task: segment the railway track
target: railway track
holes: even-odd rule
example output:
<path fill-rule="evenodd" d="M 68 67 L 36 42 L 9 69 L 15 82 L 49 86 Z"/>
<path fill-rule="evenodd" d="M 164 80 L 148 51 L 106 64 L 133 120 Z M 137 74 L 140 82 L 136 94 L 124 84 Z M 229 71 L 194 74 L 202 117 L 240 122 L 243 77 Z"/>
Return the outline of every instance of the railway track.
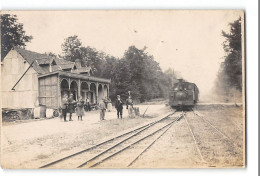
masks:
<path fill-rule="evenodd" d="M 175 112 L 175 111 L 160 119 L 153 122 L 147 124 L 135 129 L 112 138 L 98 144 L 94 146 L 64 157 L 46 164 L 39 168 L 91 168 L 96 167 L 105 162 L 110 160 L 115 156 L 121 154 L 128 149 L 129 149 L 143 141 L 148 139 L 153 138 L 150 143 L 150 144 L 144 147 L 141 152 L 136 155 L 131 162 L 127 163 L 126 167 L 131 165 L 147 150 L 173 125 L 177 121 L 181 119 L 184 115 L 183 111 L 181 114 L 174 118 L 172 116 Z M 153 136 L 158 135 L 155 137 Z"/>
<path fill-rule="evenodd" d="M 187 119 L 185 118 L 187 117 L 184 117 L 185 121 L 190 132 L 192 138 L 194 142 L 194 144 L 199 155 L 202 162 L 205 163 L 205 160 L 202 154 L 202 152 L 198 144 L 198 141 L 197 141 L 193 132 Z"/>
<path fill-rule="evenodd" d="M 217 132 L 217 134 L 223 138 L 217 142 L 219 142 L 219 144 L 225 144 L 220 141 L 226 141 L 230 147 L 231 146 L 232 146 L 239 152 L 237 153 L 242 152 L 242 148 L 237 145 L 231 138 L 226 135 L 219 129 L 217 127 L 207 120 L 201 115 L 192 109 L 193 115 L 200 118 L 202 123 L 203 122 L 205 123 L 203 124 L 213 129 Z M 212 158 L 207 158 L 209 157 L 205 155 L 205 150 L 204 152 L 205 147 L 207 148 L 209 148 L 203 145 L 204 142 L 201 141 L 201 137 L 200 139 L 196 139 L 195 134 L 195 132 L 193 131 L 191 126 L 195 126 L 190 124 L 189 120 L 185 117 L 184 118 L 186 123 L 189 129 L 189 130 L 194 142 L 194 144 L 198 153 L 200 157 L 202 162 L 206 164 L 210 164 L 210 161 L 208 161 L 214 159 Z M 209 165 L 209 167 L 215 167 L 213 164 L 213 166 Z M 212 149 L 216 147 L 214 147 L 211 149 L 216 151 L 218 150 Z M 198 131 L 197 130 L 197 135 L 199 135 Z M 212 147 L 211 145 L 210 149 Z M 230 150 L 229 148 L 228 150 Z M 210 133 L 209 134 L 210 136 Z M 213 136 L 213 133 L 212 134 Z"/>
<path fill-rule="evenodd" d="M 192 110 L 195 116 L 197 116 L 203 121 L 206 123 L 218 133 L 224 138 L 232 143 L 237 150 L 241 151 L 242 149 L 240 145 L 239 145 L 235 142 L 234 141 L 234 140 L 229 137 L 223 132 L 218 128 L 207 120 L 201 115 L 196 112 L 197 111 Z"/>
<path fill-rule="evenodd" d="M 129 163 L 127 167 L 129 167 L 133 165 L 140 157 L 141 156 L 153 145 L 156 141 L 160 138 L 172 127 L 173 123 L 171 123 L 162 133 L 153 140 L 152 141 L 152 142 L 143 149 L 133 160 Z M 177 119 L 173 121 L 178 121 L 179 119 L 185 116 L 185 114 L 183 114 L 181 116 L 177 117 Z"/>

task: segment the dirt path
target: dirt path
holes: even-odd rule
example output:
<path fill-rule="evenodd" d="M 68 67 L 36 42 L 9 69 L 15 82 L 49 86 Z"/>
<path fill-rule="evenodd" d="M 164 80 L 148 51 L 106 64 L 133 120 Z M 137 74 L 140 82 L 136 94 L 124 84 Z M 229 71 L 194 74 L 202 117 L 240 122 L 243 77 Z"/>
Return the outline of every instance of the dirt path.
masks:
<path fill-rule="evenodd" d="M 36 168 L 46 163 L 51 160 L 64 156 L 94 145 L 106 138 L 117 134 L 118 133 L 141 124 L 146 123 L 150 121 L 164 113 L 171 111 L 170 108 L 163 105 L 154 105 L 146 112 L 149 117 L 141 118 L 143 117 L 132 118 L 128 118 L 126 110 L 124 109 L 123 119 L 121 120 L 116 119 L 116 111 L 108 112 L 106 114 L 106 121 L 99 121 L 99 111 L 94 111 L 86 113 L 82 121 L 77 121 L 77 116 L 73 116 L 74 121 L 70 122 L 64 122 L 58 118 L 48 120 L 34 121 L 12 125 L 3 126 L 2 131 L 2 136 L 1 140 L 3 149 L 2 150 L 2 167 L 7 168 Z M 141 115 L 147 107 L 146 105 L 139 105 Z"/>
<path fill-rule="evenodd" d="M 198 168 L 221 167 L 244 167 L 244 151 L 243 147 L 244 139 L 243 130 L 244 119 L 242 115 L 243 111 L 241 107 L 227 106 L 219 106 L 211 108 L 208 106 L 207 110 L 198 108 L 197 112 L 207 120 L 218 130 L 226 136 L 226 138 L 198 116 L 195 116 L 193 112 L 189 112 L 185 115 L 197 144 L 197 148 L 188 127 L 184 119 L 173 125 L 171 129 L 163 136 L 146 152 L 140 157 L 136 163 L 130 166 L 134 168 L 148 168 L 152 167 L 157 168 L 193 168 L 200 167 Z M 201 158 L 199 153 L 201 152 L 202 158 Z M 233 124 L 235 120 L 236 124 Z M 240 124 L 239 128 L 237 124 Z"/>
<path fill-rule="evenodd" d="M 192 112 L 187 112 L 186 119 L 189 124 L 183 119 L 177 122 L 129 167 L 132 168 L 189 168 L 228 167 L 243 167 L 245 158 L 244 155 L 244 124 L 243 111 L 242 107 L 226 105 L 210 105 L 206 106 L 198 106 L 195 110 L 201 117 L 197 116 Z M 124 109 L 124 116 L 122 120 L 116 119 L 116 111 L 106 112 L 106 121 L 99 121 L 99 111 L 88 112 L 83 119 L 85 121 L 77 121 L 75 116 L 73 117 L 74 121 L 65 123 L 59 119 L 44 120 L 5 126 L 2 127 L 2 167 L 7 168 L 36 168 L 52 161 L 92 146 L 103 140 L 140 125 L 150 122 L 171 111 L 171 109 L 162 105 L 149 105 L 150 106 L 146 113 L 148 117 L 127 118 L 127 114 Z M 115 156 L 111 162 L 98 166 L 104 168 L 126 168 L 131 159 L 127 157 L 134 158 L 142 150 L 141 148 L 147 146 L 150 142 L 148 139 L 136 147 L 132 147 L 127 154 Z M 147 105 L 139 105 L 141 115 L 147 109 Z M 210 126 L 207 121 L 211 124 Z"/>
<path fill-rule="evenodd" d="M 186 118 L 190 126 L 195 138 L 197 141 L 199 149 L 201 152 L 203 158 L 207 164 L 208 167 L 232 167 L 241 166 L 243 161 L 242 158 L 243 154 L 242 156 L 241 150 L 234 141 L 229 138 L 215 127 L 214 129 L 214 126 L 216 125 L 212 125 L 212 126 L 201 118 L 195 115 L 192 112 L 188 113 Z"/>
<path fill-rule="evenodd" d="M 152 167 L 157 168 L 193 168 L 200 167 L 204 165 L 195 146 L 194 147 L 194 142 L 187 126 L 183 118 L 173 125 L 166 134 L 161 137 L 149 150 L 140 157 L 138 161 L 132 165 L 133 168 L 137 167 L 138 168 L 148 168 Z"/>

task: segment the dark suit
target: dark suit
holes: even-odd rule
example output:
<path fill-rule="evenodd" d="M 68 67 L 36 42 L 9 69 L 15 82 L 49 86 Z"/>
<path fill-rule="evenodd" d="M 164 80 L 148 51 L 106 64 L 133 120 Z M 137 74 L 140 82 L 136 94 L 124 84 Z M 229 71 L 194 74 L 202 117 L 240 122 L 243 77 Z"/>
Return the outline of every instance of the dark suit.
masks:
<path fill-rule="evenodd" d="M 76 102 L 74 101 L 73 97 L 69 97 L 68 100 L 68 111 L 70 114 L 70 119 L 69 119 L 71 122 L 72 118 L 72 114 L 74 111 Z"/>
<path fill-rule="evenodd" d="M 117 110 L 117 118 L 119 118 L 119 114 L 122 120 L 122 113 L 123 107 L 123 103 L 121 99 L 119 100 L 117 99 L 115 103 L 115 107 Z"/>
<path fill-rule="evenodd" d="M 62 98 L 61 106 L 62 112 L 63 118 L 64 116 L 64 121 L 66 121 L 67 111 L 68 99 L 66 98 Z"/>

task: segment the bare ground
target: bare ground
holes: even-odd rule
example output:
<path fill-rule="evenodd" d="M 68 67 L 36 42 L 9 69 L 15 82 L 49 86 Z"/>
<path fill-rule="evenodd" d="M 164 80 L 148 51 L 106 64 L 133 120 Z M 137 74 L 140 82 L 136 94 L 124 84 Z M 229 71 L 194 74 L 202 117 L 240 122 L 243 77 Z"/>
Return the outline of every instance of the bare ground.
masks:
<path fill-rule="evenodd" d="M 2 146 L 1 161 L 1 166 L 4 168 L 36 168 L 51 161 L 83 149 L 94 145 L 105 139 L 127 130 L 141 124 L 146 123 L 161 115 L 171 111 L 169 107 L 165 107 L 165 105 L 153 105 L 153 108 L 149 107 L 145 117 L 128 118 L 126 109 L 124 109 L 122 121 L 117 118 L 115 109 L 111 112 L 106 112 L 106 116 L 104 121 L 99 121 L 99 111 L 87 112 L 83 118 L 83 121 L 78 121 L 74 113 L 73 122 L 63 122 L 63 120 L 58 118 L 46 120 L 39 120 L 20 123 L 19 122 L 14 125 L 7 123 L 3 125 L 2 129 L 1 148 Z M 140 105 L 140 114 L 142 115 L 148 106 L 146 105 Z"/>
<path fill-rule="evenodd" d="M 198 106 L 196 110 L 205 120 L 202 119 L 190 112 L 187 113 L 186 118 L 198 144 L 197 148 L 188 126 L 183 118 L 176 123 L 139 158 L 130 168 L 192 168 L 225 167 L 242 167 L 245 165 L 244 134 L 244 124 L 243 111 L 242 107 L 227 105 L 206 105 Z M 134 127 L 148 122 L 153 121 L 161 115 L 168 113 L 170 109 L 164 105 L 139 105 L 141 114 L 148 108 L 146 118 L 139 117 L 132 119 L 126 117 L 126 110 L 123 120 L 116 119 L 116 111 L 106 113 L 106 121 L 99 122 L 99 112 L 94 111 L 87 113 L 82 122 L 77 120 L 75 116 L 73 122 L 64 123 L 59 119 L 55 119 L 24 123 L 15 125 L 5 125 L 2 129 L 2 167 L 7 168 L 36 168 L 51 161 L 65 156 L 96 144 L 103 140 Z M 149 144 L 149 141 L 145 141 L 138 146 L 133 147 L 124 154 L 114 157 L 112 162 L 105 163 L 98 167 L 105 168 L 125 168 L 133 156 L 137 154 L 141 151 L 140 146 L 145 146 Z M 213 128 L 204 120 L 209 121 L 216 129 Z M 216 131 L 217 128 L 223 135 Z M 199 153 L 198 149 L 201 151 L 202 157 Z"/>
<path fill-rule="evenodd" d="M 186 114 L 186 118 L 194 135 L 198 148 L 197 149 L 191 133 L 184 119 L 173 125 L 171 129 L 144 154 L 140 158 L 132 167 L 143 168 L 155 167 L 156 168 L 202 168 L 221 167 L 225 168 L 244 167 L 245 165 L 244 132 L 244 119 L 242 114 L 243 112 L 242 107 L 230 106 L 215 105 L 201 108 L 198 105 L 197 110 L 200 115 L 210 122 L 215 128 L 215 129 L 203 120 L 197 116 L 194 116 L 193 112 L 189 112 Z M 221 131 L 221 134 L 215 130 Z M 201 152 L 202 158 L 200 156 L 199 152 Z M 225 136 L 221 135 L 222 132 Z"/>

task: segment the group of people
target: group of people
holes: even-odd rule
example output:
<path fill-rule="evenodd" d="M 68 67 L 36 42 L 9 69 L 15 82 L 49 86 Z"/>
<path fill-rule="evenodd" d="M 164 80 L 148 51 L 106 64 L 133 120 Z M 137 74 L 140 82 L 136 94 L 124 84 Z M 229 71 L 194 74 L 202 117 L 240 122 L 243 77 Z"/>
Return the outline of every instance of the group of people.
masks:
<path fill-rule="evenodd" d="M 78 101 L 76 101 L 73 99 L 73 95 L 72 92 L 68 98 L 68 94 L 64 94 L 64 96 L 62 99 L 62 103 L 61 107 L 62 111 L 62 115 L 64 119 L 65 122 L 67 122 L 67 113 L 69 113 L 69 121 L 72 121 L 72 112 L 73 114 L 75 109 L 76 111 L 76 113 L 78 117 L 79 118 L 77 119 L 82 121 L 82 117 L 84 116 L 84 105 L 87 106 L 87 110 L 91 109 L 90 108 L 89 100 L 88 102 L 86 99 L 86 104 L 82 97 L 78 97 Z M 107 102 L 107 99 L 102 99 L 99 104 L 98 107 L 100 110 L 100 121 L 105 120 L 105 113 L 107 109 L 111 109 L 112 105 L 110 105 L 112 104 Z M 115 102 L 115 107 L 117 111 L 117 117 L 118 119 L 122 119 L 123 111 L 123 102 L 120 97 L 120 95 L 117 95 L 117 98 Z M 129 95 L 128 99 L 126 101 L 126 109 L 128 109 L 129 117 L 132 117 L 133 115 L 133 101 L 131 96 Z M 76 105 L 76 110 L 75 108 Z"/>
<path fill-rule="evenodd" d="M 68 98 L 68 95 L 66 94 L 64 94 L 64 97 L 62 99 L 61 110 L 62 108 L 62 115 L 64 119 L 65 123 L 67 120 L 67 113 L 69 113 L 69 121 L 72 121 L 72 113 L 74 113 L 75 107 L 76 104 L 76 113 L 78 117 L 79 118 L 77 119 L 82 121 L 82 117 L 84 114 L 84 105 L 85 103 L 81 96 L 80 98 L 79 96 L 78 101 L 76 101 L 73 99 L 73 95 L 72 92 Z M 90 104 L 87 104 L 87 108 L 89 105 Z"/>
<path fill-rule="evenodd" d="M 123 111 L 123 101 L 121 99 L 120 95 L 117 95 L 117 98 L 115 102 L 115 107 L 117 111 L 117 117 L 118 119 L 122 119 Z M 129 95 L 128 99 L 126 101 L 126 109 L 128 109 L 129 117 L 132 117 L 134 113 L 133 110 L 133 101 L 131 96 Z M 105 114 L 106 108 L 105 110 L 105 105 L 103 101 L 102 100 L 99 106 L 101 111 L 100 114 L 100 120 L 104 120 Z"/>

